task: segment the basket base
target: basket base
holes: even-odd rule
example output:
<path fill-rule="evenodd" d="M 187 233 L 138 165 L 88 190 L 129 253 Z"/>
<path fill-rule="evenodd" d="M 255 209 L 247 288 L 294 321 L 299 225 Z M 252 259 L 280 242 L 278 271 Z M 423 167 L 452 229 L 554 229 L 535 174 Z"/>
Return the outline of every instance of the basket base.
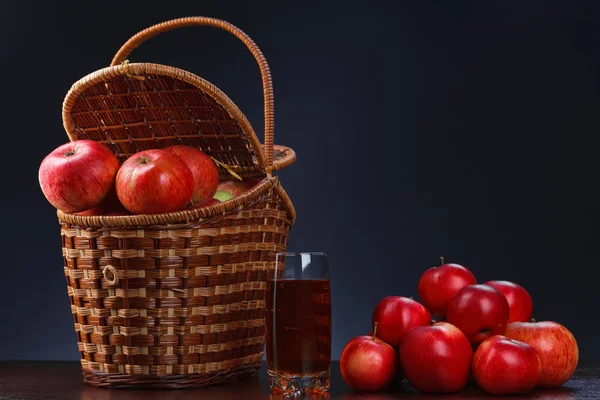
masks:
<path fill-rule="evenodd" d="M 160 375 L 133 375 L 117 373 L 108 373 L 85 369 L 82 370 L 84 378 L 84 382 L 94 387 L 109 388 L 134 389 L 173 389 L 196 388 L 226 383 L 230 383 L 251 378 L 256 376 L 261 363 L 255 363 L 234 368 L 230 370 L 204 374 Z"/>

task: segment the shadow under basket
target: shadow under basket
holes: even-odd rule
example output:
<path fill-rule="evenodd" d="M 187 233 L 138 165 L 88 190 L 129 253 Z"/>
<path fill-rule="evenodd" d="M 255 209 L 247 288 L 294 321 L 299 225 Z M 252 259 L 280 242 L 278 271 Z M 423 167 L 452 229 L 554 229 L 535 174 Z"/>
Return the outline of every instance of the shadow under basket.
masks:
<path fill-rule="evenodd" d="M 259 184 L 247 192 L 228 201 L 207 207 L 153 215 L 84 216 L 57 211 L 61 230 L 65 274 L 85 383 L 99 387 L 130 388 L 174 388 L 199 387 L 233 381 L 254 376 L 261 364 L 263 355 L 266 281 L 281 269 L 275 262 L 275 253 L 285 251 L 290 230 L 295 218 L 295 210 L 274 172 L 294 162 L 295 154 L 290 148 L 273 145 L 273 100 L 271 78 L 267 63 L 257 46 L 240 30 L 227 22 L 203 17 L 189 17 L 158 24 L 135 35 L 118 52 L 111 66 L 97 71 L 76 82 L 67 95 L 63 105 L 63 123 L 71 140 L 90 139 L 102 143 L 112 150 L 121 162 L 138 151 L 181 144 L 197 147 L 216 159 L 221 179 L 231 179 L 231 171 L 244 178 L 262 178 Z M 124 58 L 143 41 L 165 31 L 199 25 L 217 27 L 232 33 L 246 44 L 258 62 L 262 76 L 265 99 L 265 144 L 261 144 L 250 124 L 234 103 L 214 85 L 189 72 L 168 66 L 146 63 L 129 64 Z"/>

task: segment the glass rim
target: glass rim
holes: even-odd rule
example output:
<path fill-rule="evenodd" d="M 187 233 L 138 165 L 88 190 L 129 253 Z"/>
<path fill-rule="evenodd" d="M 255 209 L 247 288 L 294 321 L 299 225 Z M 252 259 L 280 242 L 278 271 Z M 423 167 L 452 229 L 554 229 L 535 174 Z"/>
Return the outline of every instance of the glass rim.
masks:
<path fill-rule="evenodd" d="M 287 256 L 285 257 L 292 256 L 302 255 L 321 256 L 327 256 L 327 253 L 320 251 L 313 251 L 309 252 L 277 252 L 276 255 L 279 256 Z"/>

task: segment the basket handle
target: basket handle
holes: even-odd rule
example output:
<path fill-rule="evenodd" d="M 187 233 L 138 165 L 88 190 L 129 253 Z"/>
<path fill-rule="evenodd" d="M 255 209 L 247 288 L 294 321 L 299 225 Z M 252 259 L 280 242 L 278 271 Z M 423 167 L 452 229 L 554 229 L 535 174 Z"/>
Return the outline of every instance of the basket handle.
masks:
<path fill-rule="evenodd" d="M 267 176 L 271 176 L 273 169 L 274 153 L 273 149 L 274 139 L 274 100 L 272 80 L 270 70 L 267 62 L 263 54 L 259 48 L 251 38 L 241 30 L 235 26 L 225 21 L 213 18 L 205 17 L 187 17 L 172 20 L 157 24 L 141 31 L 129 39 L 119 50 L 111 62 L 111 66 L 115 66 L 121 64 L 130 54 L 135 49 L 144 42 L 149 39 L 162 33 L 181 28 L 197 26 L 210 26 L 222 29 L 232 34 L 242 41 L 250 51 L 256 60 L 259 66 L 262 78 L 264 101 L 264 145 L 265 159 Z"/>

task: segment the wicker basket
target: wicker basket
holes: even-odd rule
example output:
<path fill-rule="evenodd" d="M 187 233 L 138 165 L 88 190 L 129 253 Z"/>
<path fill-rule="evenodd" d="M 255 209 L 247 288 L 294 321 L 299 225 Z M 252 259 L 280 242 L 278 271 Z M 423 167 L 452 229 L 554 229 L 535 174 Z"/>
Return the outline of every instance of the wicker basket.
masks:
<path fill-rule="evenodd" d="M 63 105 L 63 121 L 70 140 L 91 139 L 107 145 L 122 162 L 132 154 L 142 150 L 184 144 L 198 147 L 218 160 L 220 177 L 231 179 L 229 169 L 246 178 L 265 178 L 250 191 L 226 202 L 204 208 L 154 215 L 108 216 L 83 216 L 58 212 L 61 229 L 65 272 L 85 383 L 102 387 L 178 388 L 212 385 L 255 375 L 262 361 L 264 337 L 264 302 L 267 277 L 276 271 L 275 252 L 284 250 L 295 215 L 293 205 L 273 172 L 292 163 L 296 156 L 290 148 L 273 145 L 274 120 L 272 84 L 267 62 L 256 44 L 238 28 L 224 21 L 202 17 L 189 17 L 158 24 L 135 35 L 119 50 L 110 67 L 99 70 L 77 81 L 68 93 Z M 214 85 L 187 71 L 163 65 L 144 63 L 130 64 L 125 60 L 129 53 L 147 39 L 165 31 L 199 25 L 216 27 L 230 32 L 247 45 L 259 64 L 264 89 L 265 131 L 263 147 L 249 122 L 233 102 Z"/>

